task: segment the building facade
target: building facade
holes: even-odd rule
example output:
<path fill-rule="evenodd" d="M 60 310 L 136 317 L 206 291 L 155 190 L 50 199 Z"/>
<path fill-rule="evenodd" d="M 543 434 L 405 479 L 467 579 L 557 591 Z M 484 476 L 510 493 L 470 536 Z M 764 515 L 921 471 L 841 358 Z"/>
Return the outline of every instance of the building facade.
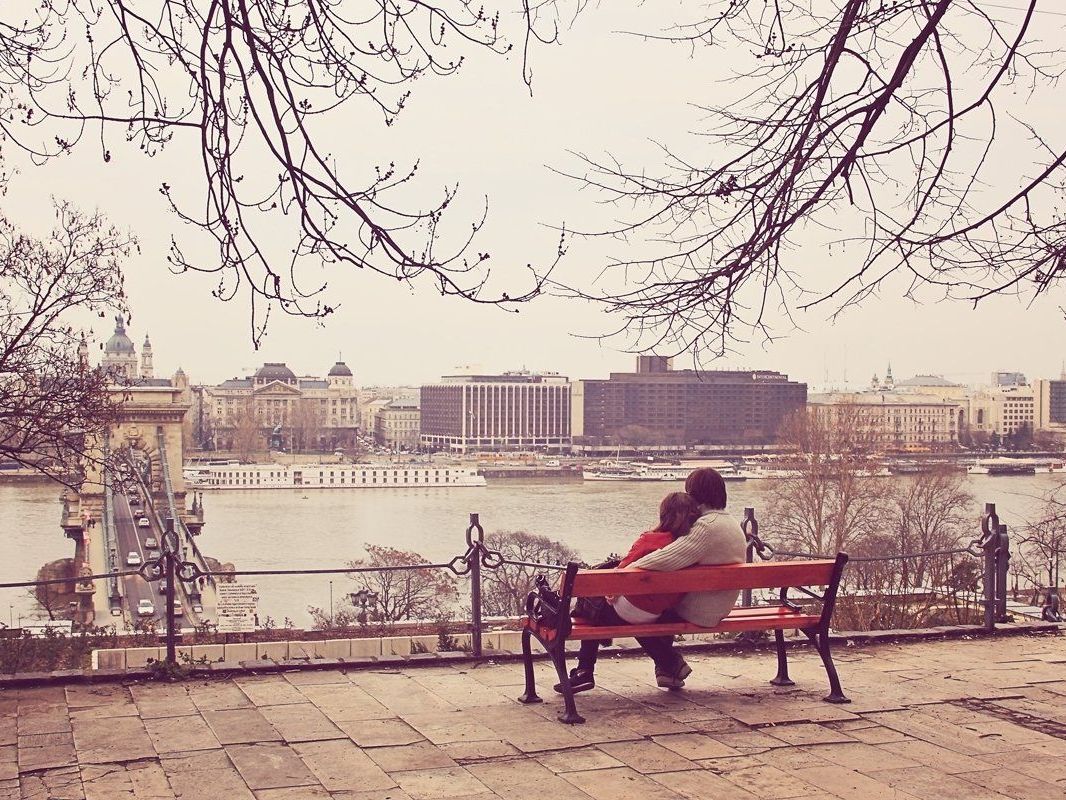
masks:
<path fill-rule="evenodd" d="M 337 361 L 325 377 L 298 376 L 282 362 L 267 362 L 248 378 L 233 378 L 215 386 L 198 387 L 199 401 L 199 443 L 202 448 L 217 450 L 261 450 L 267 448 L 289 451 L 323 451 L 356 446 L 360 428 L 359 395 L 351 370 L 343 361 Z"/>
<path fill-rule="evenodd" d="M 575 417 L 574 432 L 576 442 L 590 446 L 615 444 L 633 446 L 760 445 L 773 443 L 782 424 L 788 415 L 804 407 L 807 397 L 807 384 L 789 380 L 788 375 L 771 371 L 713 371 L 673 370 L 669 358 L 639 356 L 636 373 L 612 373 L 608 379 L 581 381 L 575 392 L 580 399 L 580 418 Z"/>
<path fill-rule="evenodd" d="M 835 392 L 813 395 L 808 398 L 808 409 L 824 418 L 832 418 L 853 428 L 856 441 L 863 441 L 874 450 L 884 452 L 926 452 L 952 449 L 958 445 L 959 430 L 965 419 L 965 407 L 956 400 L 929 395 L 923 395 L 907 392 L 868 392 Z"/>
<path fill-rule="evenodd" d="M 1037 419 L 1035 390 L 1033 386 L 1019 385 L 997 385 L 975 391 L 970 395 L 967 422 L 970 435 L 979 437 L 1004 437 L 1022 434 L 1030 434 L 1034 431 Z"/>
<path fill-rule="evenodd" d="M 422 386 L 420 392 L 421 428 L 421 446 L 426 449 L 461 453 L 504 450 L 540 450 L 558 452 L 569 449 L 571 442 L 571 385 L 568 378 L 552 373 L 538 374 L 518 371 L 495 375 L 467 375 L 445 376 L 436 384 Z"/>
<path fill-rule="evenodd" d="M 1057 379 L 1038 379 L 1034 384 L 1035 420 L 1034 424 L 1037 430 L 1062 434 L 1066 434 L 1066 371 Z"/>
<path fill-rule="evenodd" d="M 376 413 L 374 423 L 374 441 L 376 445 L 394 450 L 414 450 L 419 447 L 420 427 L 420 409 L 417 401 L 397 399 L 386 402 Z"/>

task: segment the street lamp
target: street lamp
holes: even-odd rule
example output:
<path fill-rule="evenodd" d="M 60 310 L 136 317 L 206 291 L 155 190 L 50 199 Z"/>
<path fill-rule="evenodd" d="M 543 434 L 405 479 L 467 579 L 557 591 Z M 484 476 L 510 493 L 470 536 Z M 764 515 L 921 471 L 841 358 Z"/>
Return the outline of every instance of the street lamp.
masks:
<path fill-rule="evenodd" d="M 372 608 L 377 604 L 378 598 L 378 594 L 364 588 L 356 592 L 350 593 L 351 602 L 360 609 L 358 616 L 359 623 L 364 627 L 367 623 L 367 613 L 368 607 Z"/>
<path fill-rule="evenodd" d="M 329 604 L 329 625 L 331 629 L 333 626 L 334 604 L 333 599 L 333 582 L 331 579 L 329 582 L 330 606 Z"/>

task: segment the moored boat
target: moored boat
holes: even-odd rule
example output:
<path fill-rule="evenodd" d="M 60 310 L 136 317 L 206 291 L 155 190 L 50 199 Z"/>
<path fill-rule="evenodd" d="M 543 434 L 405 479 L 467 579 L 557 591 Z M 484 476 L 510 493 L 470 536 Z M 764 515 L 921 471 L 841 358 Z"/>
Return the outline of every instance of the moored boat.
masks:
<path fill-rule="evenodd" d="M 475 469 L 449 465 L 402 464 L 398 463 L 357 464 L 286 465 L 272 463 L 268 464 L 223 464 L 195 467 L 183 471 L 187 488 L 200 490 L 229 489 L 280 489 L 387 488 L 469 487 L 486 485 L 485 478 Z"/>

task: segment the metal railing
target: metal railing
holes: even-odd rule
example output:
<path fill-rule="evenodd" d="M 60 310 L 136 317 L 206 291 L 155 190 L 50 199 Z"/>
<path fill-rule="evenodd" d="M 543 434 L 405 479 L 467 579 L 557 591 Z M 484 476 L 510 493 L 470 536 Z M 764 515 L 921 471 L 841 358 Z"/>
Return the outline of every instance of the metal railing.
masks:
<path fill-rule="evenodd" d="M 999 520 L 995 503 L 986 503 L 980 525 L 980 534 L 963 546 L 902 553 L 891 553 L 884 555 L 854 555 L 849 558 L 849 565 L 852 569 L 859 564 L 885 563 L 951 556 L 969 556 L 981 559 L 983 567 L 981 581 L 983 616 L 983 627 L 988 631 L 994 630 L 996 624 L 1010 621 L 1007 607 L 1010 552 L 1008 528 Z M 747 541 L 746 562 L 751 563 L 756 555 L 763 560 L 774 558 L 833 558 L 835 554 L 790 551 L 776 548 L 759 537 L 759 524 L 753 507 L 746 507 L 741 525 Z M 752 605 L 752 590 L 743 590 L 743 605 Z"/>
<path fill-rule="evenodd" d="M 183 559 L 173 516 L 165 518 L 160 557 L 146 561 L 135 569 L 115 569 L 104 574 L 36 581 L 0 583 L 0 590 L 100 580 L 115 581 L 119 578 L 137 575 L 152 583 L 165 578 L 166 613 L 164 637 L 167 662 L 176 664 L 176 648 L 180 633 L 177 629 L 174 615 L 175 579 L 189 586 L 204 577 L 228 582 L 237 577 L 327 575 L 350 575 L 421 570 L 448 570 L 456 576 L 470 578 L 470 654 L 482 658 L 484 625 L 482 595 L 484 569 L 497 570 L 506 566 L 526 567 L 538 570 L 563 571 L 566 565 L 508 559 L 486 545 L 484 531 L 477 513 L 471 513 L 465 533 L 466 551 L 445 562 L 304 569 L 208 570 L 200 563 Z M 997 622 L 1007 622 L 1007 571 L 1010 555 L 1008 529 L 999 520 L 994 503 L 988 503 L 981 518 L 980 535 L 963 547 L 879 556 L 859 556 L 851 559 L 852 564 L 887 562 L 919 557 L 963 555 L 982 559 L 983 628 L 992 631 Z M 741 526 L 747 541 L 746 560 L 781 558 L 826 558 L 836 554 L 801 553 L 776 549 L 761 537 L 754 508 L 746 508 Z M 752 591 L 743 591 L 742 601 L 747 607 L 753 604 Z"/>

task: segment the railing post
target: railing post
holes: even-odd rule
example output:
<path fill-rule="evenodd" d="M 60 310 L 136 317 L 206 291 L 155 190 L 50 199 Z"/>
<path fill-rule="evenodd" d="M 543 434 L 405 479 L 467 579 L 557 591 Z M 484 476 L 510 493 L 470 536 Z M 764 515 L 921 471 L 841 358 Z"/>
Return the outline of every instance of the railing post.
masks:
<path fill-rule="evenodd" d="M 176 640 L 174 607 L 175 585 L 175 562 L 178 554 L 175 552 L 176 536 L 173 517 L 166 517 L 166 529 L 163 536 L 164 549 L 163 554 L 165 566 L 165 577 L 167 584 L 165 595 L 166 611 L 166 662 L 171 665 L 176 665 Z"/>
<path fill-rule="evenodd" d="M 758 522 L 755 516 L 755 509 L 752 507 L 745 507 L 742 525 L 742 529 L 746 539 L 745 559 L 746 563 L 752 563 L 754 558 L 755 542 L 758 535 Z M 742 605 L 746 607 L 751 606 L 753 601 L 753 594 L 751 589 L 744 589 L 742 592 Z"/>
<path fill-rule="evenodd" d="M 474 657 L 479 658 L 483 655 L 482 640 L 481 573 L 481 560 L 483 548 L 483 530 L 479 521 L 479 513 L 470 513 L 470 524 L 467 531 L 468 548 L 467 553 L 467 561 L 469 568 L 471 587 L 471 652 Z M 477 535 L 476 540 L 471 537 L 475 531 Z"/>
<path fill-rule="evenodd" d="M 996 548 L 996 621 L 1004 623 L 1009 621 L 1007 610 L 1008 586 L 1008 575 L 1010 555 L 1008 530 L 1006 524 L 997 525 Z"/>
<path fill-rule="evenodd" d="M 995 626 L 997 568 L 996 557 L 999 521 L 994 503 L 986 503 L 981 525 L 982 533 L 980 543 L 984 553 L 984 571 L 983 584 L 984 606 L 984 626 L 986 630 L 993 631 Z"/>

